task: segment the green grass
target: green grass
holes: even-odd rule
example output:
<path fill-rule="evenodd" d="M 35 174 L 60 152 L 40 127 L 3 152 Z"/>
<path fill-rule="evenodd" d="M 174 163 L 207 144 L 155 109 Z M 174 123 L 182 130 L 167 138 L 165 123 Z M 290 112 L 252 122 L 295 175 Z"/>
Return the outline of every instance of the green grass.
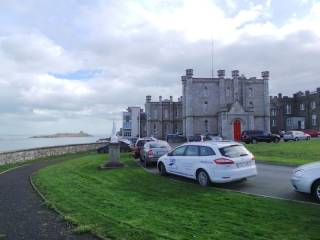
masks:
<path fill-rule="evenodd" d="M 311 205 L 251 196 L 210 187 L 203 188 L 196 184 L 169 179 L 148 173 L 134 163 L 129 154 L 122 156 L 122 160 L 127 164 L 127 168 L 112 170 L 99 170 L 98 166 L 106 159 L 106 155 L 91 155 L 82 157 L 43 169 L 34 176 L 34 182 L 46 197 L 52 207 L 59 209 L 67 220 L 71 221 L 77 225 L 76 232 L 84 232 L 91 231 L 112 239 L 228 239 L 305 239 L 319 239 L 320 213 L 320 206 Z"/>
<path fill-rule="evenodd" d="M 270 143 L 246 144 L 246 146 L 255 156 L 257 160 L 271 162 L 289 164 L 303 164 L 312 162 L 316 161 L 320 161 L 320 140 L 316 139 L 314 140 L 306 141 L 290 142 Z"/>
<path fill-rule="evenodd" d="M 27 165 L 38 162 L 42 161 L 55 160 L 61 161 L 68 160 L 75 158 L 77 158 L 83 156 L 88 155 L 88 152 L 85 152 L 81 153 L 75 153 L 65 154 L 60 156 L 52 157 L 38 158 L 33 160 L 29 160 L 15 163 L 10 163 L 2 165 L 0 165 L 0 173 L 1 173 L 10 169 L 15 168 L 21 166 Z"/>

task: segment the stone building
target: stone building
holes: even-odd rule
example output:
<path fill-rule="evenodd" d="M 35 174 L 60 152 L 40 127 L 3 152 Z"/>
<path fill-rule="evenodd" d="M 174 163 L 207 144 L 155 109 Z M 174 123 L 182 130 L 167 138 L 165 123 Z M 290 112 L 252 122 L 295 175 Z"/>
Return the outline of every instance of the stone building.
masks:
<path fill-rule="evenodd" d="M 279 92 L 278 96 L 270 97 L 271 131 L 277 133 L 282 130 L 296 130 L 311 129 L 320 130 L 320 88 L 317 88 L 317 90 L 313 92 L 308 91 L 295 93 L 292 97 L 283 96 Z"/>
<path fill-rule="evenodd" d="M 161 139 L 165 139 L 168 134 L 172 133 L 181 134 L 183 133 L 182 122 L 182 102 L 180 97 L 177 102 L 174 102 L 171 95 L 169 99 L 162 100 L 161 96 L 159 97 L 159 101 L 152 101 L 151 96 L 147 96 L 145 105 L 146 117 L 146 122 L 147 136 L 152 136 Z"/>
<path fill-rule="evenodd" d="M 187 69 L 185 75 L 181 77 L 182 83 L 182 96 L 178 102 L 173 102 L 172 98 L 168 101 L 151 102 L 151 97 L 147 96 L 146 104 L 147 126 L 147 135 L 155 135 L 155 133 L 162 137 L 169 133 L 179 132 L 188 137 L 200 134 L 217 134 L 227 139 L 232 139 L 239 140 L 242 130 L 259 129 L 270 131 L 270 103 L 268 81 L 269 83 L 269 71 L 262 72 L 262 79 L 247 78 L 243 75 L 240 76 L 238 70 L 232 71 L 232 78 L 225 78 L 225 70 L 218 70 L 218 78 L 194 78 L 192 69 Z M 163 108 L 163 102 L 176 107 L 168 108 Z M 168 125 L 168 121 L 164 116 L 169 118 L 172 125 Z M 178 115 L 175 114 L 175 109 L 178 109 Z M 163 109 L 169 109 L 167 114 Z M 157 134 L 159 130 L 162 134 Z"/>

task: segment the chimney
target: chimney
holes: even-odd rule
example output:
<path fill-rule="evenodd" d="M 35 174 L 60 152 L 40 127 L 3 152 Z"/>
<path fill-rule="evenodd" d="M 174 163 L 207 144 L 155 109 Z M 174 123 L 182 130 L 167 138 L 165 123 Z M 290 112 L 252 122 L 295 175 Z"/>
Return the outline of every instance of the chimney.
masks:
<path fill-rule="evenodd" d="M 224 78 L 225 76 L 225 70 L 219 70 L 218 69 L 217 74 L 219 78 Z"/>
<path fill-rule="evenodd" d="M 310 91 L 305 91 L 305 94 L 306 96 L 310 94 Z"/>
<path fill-rule="evenodd" d="M 151 97 L 152 96 L 148 95 L 146 97 L 146 102 L 151 102 Z"/>
<path fill-rule="evenodd" d="M 193 69 L 186 69 L 186 74 L 187 78 L 192 78 L 193 74 Z"/>
<path fill-rule="evenodd" d="M 162 102 L 162 96 L 159 96 L 159 102 Z"/>
<path fill-rule="evenodd" d="M 264 81 L 265 80 L 269 80 L 269 71 L 263 71 L 261 74 L 261 75 Z"/>
<path fill-rule="evenodd" d="M 280 93 L 278 93 L 278 98 L 282 99 L 280 98 L 282 98 L 282 94 Z"/>
<path fill-rule="evenodd" d="M 232 77 L 234 78 L 239 77 L 239 70 L 233 70 L 232 73 Z"/>
<path fill-rule="evenodd" d="M 173 102 L 173 98 L 174 97 L 170 96 L 170 102 Z"/>

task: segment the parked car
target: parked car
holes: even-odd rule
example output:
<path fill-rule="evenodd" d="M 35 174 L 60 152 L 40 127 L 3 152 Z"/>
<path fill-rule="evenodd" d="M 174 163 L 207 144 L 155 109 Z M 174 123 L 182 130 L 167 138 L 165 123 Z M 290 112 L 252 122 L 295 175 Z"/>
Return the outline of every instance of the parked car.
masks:
<path fill-rule="evenodd" d="M 131 152 L 132 150 L 130 146 L 127 142 L 119 140 L 121 141 L 119 141 L 120 147 L 120 152 Z M 105 145 L 105 146 L 100 147 L 96 150 L 98 154 L 99 153 L 108 153 L 109 151 L 109 145 Z"/>
<path fill-rule="evenodd" d="M 204 141 L 223 141 L 223 138 L 221 136 L 217 135 L 206 135 L 204 139 Z"/>
<path fill-rule="evenodd" d="M 306 140 L 310 140 L 311 138 L 311 136 L 310 135 L 305 133 L 301 131 L 288 131 L 284 134 L 283 138 L 285 142 L 292 140 L 293 141 Z"/>
<path fill-rule="evenodd" d="M 280 136 L 278 135 L 269 133 L 265 131 L 257 130 L 245 130 L 247 131 L 243 131 L 241 135 L 241 141 L 242 141 L 248 144 L 251 143 L 256 144 L 254 143 L 261 142 L 266 142 L 271 143 L 269 142 L 274 142 L 276 143 L 280 141 Z"/>
<path fill-rule="evenodd" d="M 177 134 L 168 134 L 166 138 L 166 141 L 170 143 L 183 143 L 187 141 L 187 138 L 184 136 Z"/>
<path fill-rule="evenodd" d="M 244 179 L 258 175 L 253 154 L 246 149 L 242 144 L 236 142 L 228 141 L 220 142 L 208 141 L 206 142 L 198 142 L 186 143 L 176 148 L 167 154 L 159 158 L 157 165 L 159 172 L 163 176 L 169 173 L 182 176 L 189 178 L 196 179 L 202 187 L 210 184 L 210 182 L 223 183 Z"/>
<path fill-rule="evenodd" d="M 292 174 L 291 182 L 293 186 L 296 191 L 301 192 L 307 193 L 312 195 L 316 201 L 320 203 L 320 162 L 313 162 L 315 163 L 311 163 L 303 165 L 297 168 L 293 171 L 293 176 Z"/>
<path fill-rule="evenodd" d="M 320 137 L 320 131 L 319 130 L 307 129 L 308 130 L 303 130 L 304 133 L 308 134 L 312 137 Z"/>
<path fill-rule="evenodd" d="M 166 154 L 171 151 L 171 147 L 170 146 L 166 141 L 162 141 L 158 140 L 159 141 L 152 141 L 145 143 L 140 152 L 140 160 L 144 162 L 145 167 L 146 167 L 150 164 L 148 163 L 157 163 L 158 159 L 162 156 Z"/>
<path fill-rule="evenodd" d="M 133 154 L 134 158 L 140 158 L 140 152 L 142 147 L 143 147 L 145 143 L 156 140 L 155 138 L 138 138 L 134 146 Z"/>
<path fill-rule="evenodd" d="M 201 142 L 202 141 L 204 136 L 200 135 L 193 135 L 195 136 L 190 136 L 187 138 L 188 142 Z"/>

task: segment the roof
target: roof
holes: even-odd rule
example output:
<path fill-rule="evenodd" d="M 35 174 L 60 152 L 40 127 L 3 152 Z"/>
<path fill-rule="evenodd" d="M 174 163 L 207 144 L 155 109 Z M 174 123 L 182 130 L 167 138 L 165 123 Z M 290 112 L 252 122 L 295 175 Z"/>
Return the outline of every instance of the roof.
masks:
<path fill-rule="evenodd" d="M 233 145 L 242 145 L 242 144 L 238 142 L 232 141 L 222 140 L 224 141 L 212 141 L 196 142 L 188 142 L 181 145 L 188 145 L 205 146 L 214 146 L 219 148 L 228 146 Z"/>

